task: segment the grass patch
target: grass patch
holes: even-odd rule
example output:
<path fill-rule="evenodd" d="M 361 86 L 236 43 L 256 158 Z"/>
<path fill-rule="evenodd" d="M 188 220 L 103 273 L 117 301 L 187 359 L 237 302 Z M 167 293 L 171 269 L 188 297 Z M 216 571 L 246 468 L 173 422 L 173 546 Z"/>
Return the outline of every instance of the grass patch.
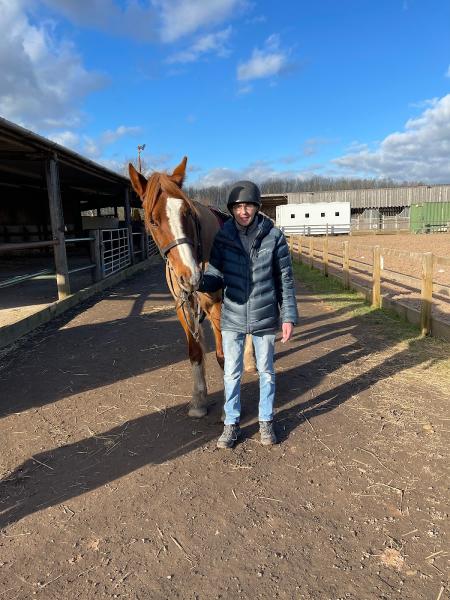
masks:
<path fill-rule="evenodd" d="M 417 328 L 411 324 L 401 319 L 395 312 L 384 309 L 373 308 L 367 301 L 364 295 L 356 291 L 345 289 L 341 281 L 333 277 L 325 277 L 318 269 L 311 269 L 307 266 L 302 264 L 293 264 L 295 276 L 314 292 L 315 295 L 321 300 L 337 309 L 347 308 L 349 313 L 355 317 L 365 317 L 375 324 L 380 324 L 387 323 L 391 328 L 393 323 L 399 326 L 401 331 L 396 332 L 395 338 L 399 337 L 403 339 L 405 336 L 409 338 L 415 338 L 419 337 L 419 332 Z"/>
<path fill-rule="evenodd" d="M 404 344 L 408 351 L 422 364 L 422 368 L 432 372 L 450 383 L 450 344 L 437 338 L 421 336 L 418 328 L 399 317 L 395 312 L 384 309 L 372 308 L 363 295 L 355 291 L 344 289 L 342 282 L 332 277 L 325 277 L 318 269 L 311 269 L 306 265 L 294 263 L 293 267 L 296 278 L 312 291 L 316 297 L 329 306 L 359 320 L 378 338 L 382 338 L 393 344 Z"/>
<path fill-rule="evenodd" d="M 338 279 L 331 277 L 326 277 L 319 271 L 315 269 L 311 269 L 307 266 L 302 264 L 293 264 L 294 273 L 297 278 L 314 291 L 316 296 L 337 308 L 349 307 L 349 305 L 354 306 L 354 310 L 355 314 L 366 314 L 374 310 L 367 304 L 364 296 L 356 291 L 345 289 L 342 283 Z"/>

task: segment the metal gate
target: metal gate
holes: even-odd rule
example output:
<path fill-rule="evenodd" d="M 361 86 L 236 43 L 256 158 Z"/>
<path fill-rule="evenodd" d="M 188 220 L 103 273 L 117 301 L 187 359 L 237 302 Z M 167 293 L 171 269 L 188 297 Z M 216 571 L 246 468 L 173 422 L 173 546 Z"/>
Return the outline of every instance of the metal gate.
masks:
<path fill-rule="evenodd" d="M 128 229 L 122 228 L 120 229 L 111 229 L 101 230 L 101 249 L 102 269 L 103 277 L 107 277 L 116 272 L 131 264 L 129 238 Z"/>
<path fill-rule="evenodd" d="M 159 250 L 151 235 L 149 233 L 148 238 L 148 257 L 152 256 L 157 255 L 159 254 Z"/>

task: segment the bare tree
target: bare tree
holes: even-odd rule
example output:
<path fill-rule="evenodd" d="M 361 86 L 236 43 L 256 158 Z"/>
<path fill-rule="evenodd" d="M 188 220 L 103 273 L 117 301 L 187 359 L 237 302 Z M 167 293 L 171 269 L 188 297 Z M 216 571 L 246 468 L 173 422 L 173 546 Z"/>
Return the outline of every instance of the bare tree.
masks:
<path fill-rule="evenodd" d="M 310 192 L 384 188 L 420 185 L 422 182 L 399 182 L 389 179 L 347 178 L 334 178 L 328 177 L 317 176 L 304 180 L 275 178 L 264 181 L 258 184 L 263 194 L 281 194 L 299 192 Z M 223 185 L 221 186 L 212 186 L 205 188 L 193 186 L 186 187 L 186 191 L 189 197 L 205 204 L 216 206 L 222 209 L 226 208 L 226 201 L 229 185 Z"/>

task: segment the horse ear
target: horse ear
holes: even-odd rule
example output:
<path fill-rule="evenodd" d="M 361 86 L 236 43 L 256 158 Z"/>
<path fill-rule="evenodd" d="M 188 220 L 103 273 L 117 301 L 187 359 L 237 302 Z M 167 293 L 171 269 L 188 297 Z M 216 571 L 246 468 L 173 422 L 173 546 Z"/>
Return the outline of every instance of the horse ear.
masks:
<path fill-rule="evenodd" d="M 142 199 L 145 194 L 147 184 L 147 180 L 142 174 L 137 171 L 131 163 L 129 163 L 129 175 L 133 188 Z"/>
<path fill-rule="evenodd" d="M 174 170 L 171 176 L 170 177 L 171 180 L 175 183 L 181 188 L 185 177 L 186 171 L 187 157 L 185 156 L 181 162 Z"/>

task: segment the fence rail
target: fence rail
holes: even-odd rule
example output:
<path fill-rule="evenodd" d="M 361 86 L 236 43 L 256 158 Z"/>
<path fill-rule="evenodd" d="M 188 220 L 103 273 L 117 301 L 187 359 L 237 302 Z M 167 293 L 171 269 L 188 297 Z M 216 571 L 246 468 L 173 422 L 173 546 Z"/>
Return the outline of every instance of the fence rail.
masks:
<path fill-rule="evenodd" d="M 102 272 L 104 277 L 107 277 L 127 266 L 131 264 L 129 237 L 128 228 L 121 228 L 119 229 L 105 229 L 101 230 L 101 244 L 102 250 L 101 254 L 102 264 Z"/>
<path fill-rule="evenodd" d="M 351 228 L 350 223 L 338 224 L 314 224 L 308 225 L 304 224 L 300 225 L 293 225 L 279 226 L 285 235 L 303 235 L 307 236 L 316 235 L 326 235 L 349 234 Z"/>
<path fill-rule="evenodd" d="M 156 244 L 151 236 L 148 236 L 148 256 L 155 256 L 159 254 L 160 254 L 159 250 Z"/>
<path fill-rule="evenodd" d="M 89 244 L 90 263 L 85 265 L 67 268 L 67 276 L 86 271 L 92 271 L 93 282 L 105 278 L 139 260 L 144 260 L 148 257 L 158 255 L 159 251 L 154 241 L 144 230 L 130 233 L 128 227 L 119 229 L 96 229 L 88 230 L 88 235 L 81 237 L 66 237 L 62 242 L 66 246 L 85 242 Z M 27 250 L 56 247 L 61 243 L 57 240 L 10 243 L 0 243 L 0 253 L 6 254 L 19 250 Z M 12 286 L 47 275 L 56 279 L 57 275 L 55 269 L 45 269 L 14 276 L 0 282 L 0 289 Z"/>
<path fill-rule="evenodd" d="M 373 307 L 380 308 L 382 304 L 381 282 L 402 287 L 408 291 L 415 290 L 420 290 L 420 327 L 422 335 L 428 335 L 431 331 L 431 311 L 434 298 L 439 294 L 447 302 L 450 295 L 450 287 L 433 279 L 435 265 L 450 266 L 450 258 L 435 255 L 429 252 L 421 253 L 398 251 L 379 246 L 369 247 L 351 246 L 352 250 L 358 249 L 366 254 L 371 254 L 372 262 L 366 262 L 350 257 L 350 241 L 343 241 L 340 253 L 328 251 L 328 236 L 320 240 L 312 237 L 305 238 L 300 235 L 289 235 L 288 241 L 293 261 L 307 264 L 312 268 L 317 267 L 322 270 L 325 276 L 329 275 L 330 264 L 338 273 L 338 277 L 342 279 L 346 289 L 352 288 L 352 275 L 356 275 L 370 285 L 369 289 Z M 406 258 L 414 261 L 421 275 L 416 277 L 395 271 L 384 267 L 384 258 L 390 256 Z M 367 269 L 362 269 L 359 265 L 363 265 Z M 330 255 L 335 259 L 330 261 Z"/>

